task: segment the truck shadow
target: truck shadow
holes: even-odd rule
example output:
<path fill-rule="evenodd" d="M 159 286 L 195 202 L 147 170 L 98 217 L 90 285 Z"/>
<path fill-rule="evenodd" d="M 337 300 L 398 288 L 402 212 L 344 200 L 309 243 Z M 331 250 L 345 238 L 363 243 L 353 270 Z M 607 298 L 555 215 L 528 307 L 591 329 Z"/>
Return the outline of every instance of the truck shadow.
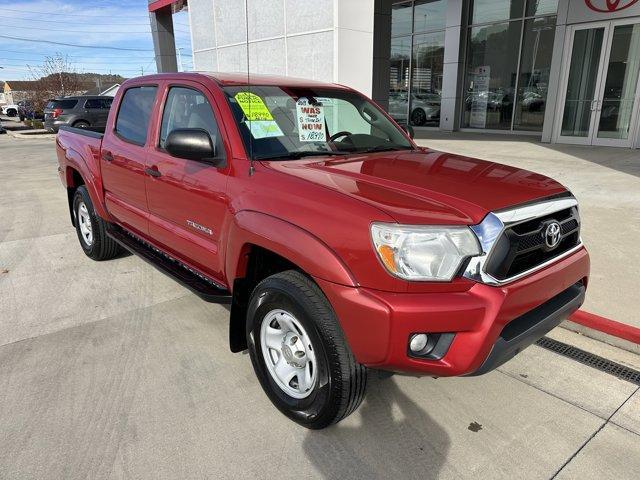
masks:
<path fill-rule="evenodd" d="M 370 376 L 367 396 L 364 403 L 354 415 L 341 423 L 322 431 L 309 431 L 303 443 L 304 452 L 319 474 L 325 479 L 382 479 L 397 478 L 436 479 L 444 465 L 450 445 L 449 437 L 442 427 L 431 418 L 399 388 L 393 379 L 381 380 Z"/>

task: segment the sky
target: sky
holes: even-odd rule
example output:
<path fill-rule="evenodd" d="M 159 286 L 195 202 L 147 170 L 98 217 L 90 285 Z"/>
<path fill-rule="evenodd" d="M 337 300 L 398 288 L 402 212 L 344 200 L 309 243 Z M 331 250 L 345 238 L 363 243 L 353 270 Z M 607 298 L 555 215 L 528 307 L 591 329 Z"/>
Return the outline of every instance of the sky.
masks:
<path fill-rule="evenodd" d="M 0 80 L 27 80 L 32 78 L 32 70 L 40 66 L 46 57 L 62 54 L 77 72 L 116 74 L 129 77 L 156 72 L 147 0 L 109 0 L 99 1 L 77 0 L 0 0 L 0 74 Z M 188 12 L 181 12 L 173 16 L 176 39 L 176 47 L 180 49 L 184 70 L 192 70 L 192 56 L 189 29 Z M 76 45 L 60 45 L 59 43 Z"/>

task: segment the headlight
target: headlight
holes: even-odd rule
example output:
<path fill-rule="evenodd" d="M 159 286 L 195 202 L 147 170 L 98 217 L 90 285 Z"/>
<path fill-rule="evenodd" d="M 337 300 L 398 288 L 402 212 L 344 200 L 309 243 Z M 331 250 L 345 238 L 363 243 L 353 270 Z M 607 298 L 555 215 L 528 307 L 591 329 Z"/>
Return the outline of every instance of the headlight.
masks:
<path fill-rule="evenodd" d="M 410 226 L 394 224 L 374 223 L 371 227 L 371 233 L 374 246 L 380 260 L 390 273 L 405 280 L 424 281 L 450 281 L 458 271 L 463 261 L 469 257 L 479 255 L 481 251 L 477 238 L 469 228 L 464 226 Z"/>

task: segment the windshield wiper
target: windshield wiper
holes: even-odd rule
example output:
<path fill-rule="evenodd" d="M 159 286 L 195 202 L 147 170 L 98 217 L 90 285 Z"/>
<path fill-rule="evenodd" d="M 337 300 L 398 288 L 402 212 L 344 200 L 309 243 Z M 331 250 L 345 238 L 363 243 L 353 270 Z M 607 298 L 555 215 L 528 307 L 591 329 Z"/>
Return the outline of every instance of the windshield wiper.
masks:
<path fill-rule="evenodd" d="M 378 146 L 356 151 L 355 153 L 365 153 L 382 152 L 386 151 L 405 150 L 413 150 L 413 148 L 405 146 L 397 145 L 378 145 Z"/>
<path fill-rule="evenodd" d="M 350 152 L 336 151 L 295 151 L 293 152 L 289 152 L 285 154 L 281 154 L 266 156 L 261 156 L 255 157 L 255 160 L 287 159 L 297 159 L 310 156 L 341 156 L 346 155 Z"/>

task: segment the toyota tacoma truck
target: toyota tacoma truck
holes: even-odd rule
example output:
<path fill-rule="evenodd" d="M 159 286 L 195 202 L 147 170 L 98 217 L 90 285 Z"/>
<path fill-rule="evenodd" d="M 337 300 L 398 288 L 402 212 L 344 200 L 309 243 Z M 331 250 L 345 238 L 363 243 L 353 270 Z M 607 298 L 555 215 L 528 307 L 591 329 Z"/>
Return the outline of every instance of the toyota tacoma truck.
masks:
<path fill-rule="evenodd" d="M 208 302 L 230 303 L 229 340 L 231 352 L 249 351 L 253 368 L 267 396 L 281 412 L 305 427 L 317 429 L 336 423 L 354 411 L 364 398 L 368 370 L 431 376 L 469 376 L 490 372 L 551 330 L 583 303 L 589 272 L 589 256 L 581 241 L 578 202 L 566 188 L 550 178 L 521 169 L 421 147 L 376 104 L 354 90 L 338 85 L 281 77 L 236 74 L 181 73 L 146 76 L 125 81 L 115 97 L 104 132 L 62 126 L 56 141 L 60 178 L 67 192 L 70 217 L 85 255 L 97 261 L 110 260 L 126 249 L 141 257 Z"/>

